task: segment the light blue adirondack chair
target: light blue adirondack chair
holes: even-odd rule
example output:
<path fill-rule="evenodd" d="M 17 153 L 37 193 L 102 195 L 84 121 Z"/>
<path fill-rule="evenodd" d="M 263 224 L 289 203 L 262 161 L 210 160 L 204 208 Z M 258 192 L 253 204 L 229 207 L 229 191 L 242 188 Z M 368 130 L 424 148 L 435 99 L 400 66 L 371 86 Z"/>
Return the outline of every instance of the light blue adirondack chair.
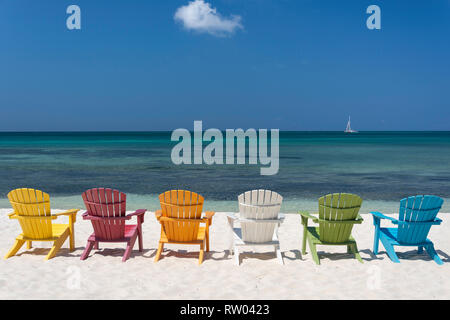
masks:
<path fill-rule="evenodd" d="M 438 225 L 443 221 L 436 217 L 443 203 L 443 199 L 439 197 L 430 195 L 418 195 L 405 198 L 400 201 L 399 218 L 397 219 L 386 216 L 379 212 L 369 212 L 372 214 L 375 227 L 374 246 L 373 250 L 374 254 L 378 254 L 378 245 L 380 239 L 390 258 L 393 262 L 400 263 L 398 257 L 394 250 L 394 246 L 418 246 L 418 254 L 422 253 L 424 248 L 430 256 L 438 265 L 444 264 L 435 251 L 433 243 L 426 238 L 432 225 Z M 381 219 L 388 219 L 394 224 L 399 226 L 396 228 L 380 228 Z"/>

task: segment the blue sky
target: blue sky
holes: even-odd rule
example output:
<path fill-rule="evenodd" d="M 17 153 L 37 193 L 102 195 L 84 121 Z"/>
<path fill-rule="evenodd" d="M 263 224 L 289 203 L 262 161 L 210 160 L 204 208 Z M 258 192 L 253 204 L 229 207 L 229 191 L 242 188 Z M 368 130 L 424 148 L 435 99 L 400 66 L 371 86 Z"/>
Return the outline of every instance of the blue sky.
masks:
<path fill-rule="evenodd" d="M 192 129 L 194 120 L 203 120 L 203 128 L 278 128 L 282 130 L 344 130 L 348 116 L 352 115 L 352 126 L 359 130 L 450 130 L 450 0 L 411 1 L 349 0 L 344 1 L 290 0 L 204 0 L 220 14 L 221 21 L 231 21 L 231 31 L 207 32 L 203 29 L 188 29 L 182 20 L 173 18 L 178 9 L 189 4 L 189 0 L 136 0 L 108 1 L 92 0 L 50 1 L 0 0 L 0 130 L 171 130 L 181 127 Z M 368 30 L 366 26 L 366 8 L 373 3 L 381 7 L 381 30 Z M 68 30 L 66 26 L 66 9 L 71 3 L 81 7 L 81 30 Z"/>

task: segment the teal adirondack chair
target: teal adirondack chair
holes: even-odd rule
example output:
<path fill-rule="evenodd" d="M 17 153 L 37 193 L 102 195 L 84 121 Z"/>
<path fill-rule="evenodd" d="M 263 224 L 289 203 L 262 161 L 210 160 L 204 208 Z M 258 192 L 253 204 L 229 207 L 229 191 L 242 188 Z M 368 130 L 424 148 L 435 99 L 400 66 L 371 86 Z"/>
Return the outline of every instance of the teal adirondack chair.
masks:
<path fill-rule="evenodd" d="M 393 262 L 398 263 L 400 262 L 397 255 L 394 250 L 394 246 L 418 246 L 418 253 L 422 253 L 424 248 L 430 256 L 438 265 L 444 264 L 435 251 L 433 243 L 427 237 L 430 229 L 432 225 L 438 225 L 443 221 L 436 217 L 443 204 L 443 199 L 439 197 L 430 195 L 418 195 L 402 199 L 400 202 L 399 217 L 398 219 L 386 216 L 379 212 L 370 212 L 373 216 L 373 220 L 375 227 L 374 243 L 373 254 L 378 254 L 379 239 L 381 241 L 386 250 L 388 255 Z M 394 224 L 399 226 L 396 228 L 381 228 L 380 223 L 382 219 L 388 219 Z"/>
<path fill-rule="evenodd" d="M 363 200 L 358 195 L 343 193 L 335 193 L 329 194 L 319 198 L 319 208 L 318 217 L 314 217 L 306 211 L 300 211 L 303 227 L 303 233 L 302 254 L 306 254 L 306 241 L 308 241 L 312 256 L 314 261 L 319 265 L 320 261 L 316 249 L 316 245 L 346 245 L 348 253 L 353 253 L 356 259 L 362 263 L 363 262 L 359 253 L 356 242 L 351 235 L 351 232 L 354 224 L 361 224 L 363 220 L 359 213 L 360 208 Z M 308 227 L 308 218 L 320 225 L 317 227 Z"/>

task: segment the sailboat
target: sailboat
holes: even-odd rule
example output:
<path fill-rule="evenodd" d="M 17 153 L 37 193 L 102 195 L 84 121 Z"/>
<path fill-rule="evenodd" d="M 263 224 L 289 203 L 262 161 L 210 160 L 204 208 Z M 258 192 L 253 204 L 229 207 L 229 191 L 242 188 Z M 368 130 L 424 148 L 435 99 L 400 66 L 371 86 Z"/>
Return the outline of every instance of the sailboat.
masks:
<path fill-rule="evenodd" d="M 347 133 L 357 133 L 358 131 L 351 129 L 351 127 L 350 123 L 351 123 L 350 117 L 349 115 L 349 119 L 347 125 L 347 126 L 344 132 Z"/>

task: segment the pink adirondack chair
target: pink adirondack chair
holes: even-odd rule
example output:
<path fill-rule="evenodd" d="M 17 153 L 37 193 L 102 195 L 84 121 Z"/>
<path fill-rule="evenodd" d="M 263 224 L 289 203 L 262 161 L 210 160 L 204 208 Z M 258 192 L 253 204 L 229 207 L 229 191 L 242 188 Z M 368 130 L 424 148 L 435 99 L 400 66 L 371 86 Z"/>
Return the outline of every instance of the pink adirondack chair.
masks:
<path fill-rule="evenodd" d="M 126 215 L 126 194 L 113 189 L 97 188 L 86 190 L 82 195 L 87 211 L 82 216 L 84 220 L 91 220 L 94 232 L 88 239 L 87 245 L 80 259 L 85 260 L 89 255 L 92 248 L 98 249 L 99 242 L 126 242 L 127 246 L 122 261 L 124 262 L 128 259 L 130 255 L 136 240 L 138 237 L 139 251 L 143 251 L 142 229 L 141 226 L 144 221 L 144 215 L 147 209 L 140 209 L 130 214 Z M 137 225 L 127 225 L 125 222 L 135 216 L 137 217 Z"/>

